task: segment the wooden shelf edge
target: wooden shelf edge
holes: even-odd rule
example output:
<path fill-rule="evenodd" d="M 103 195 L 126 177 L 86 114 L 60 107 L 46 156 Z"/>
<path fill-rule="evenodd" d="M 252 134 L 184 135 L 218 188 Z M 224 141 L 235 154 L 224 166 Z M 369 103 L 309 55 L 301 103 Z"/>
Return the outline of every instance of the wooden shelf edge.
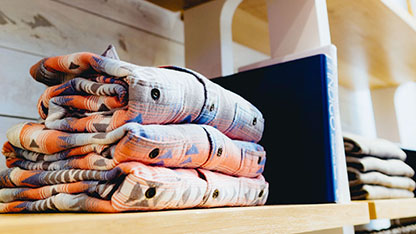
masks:
<path fill-rule="evenodd" d="M 144 233 L 164 233 L 205 232 L 214 231 L 227 233 L 232 232 L 247 232 L 260 233 L 264 232 L 291 233 L 307 232 L 340 227 L 346 225 L 364 224 L 369 222 L 369 213 L 367 203 L 350 203 L 348 204 L 288 205 L 281 205 L 254 207 L 217 208 L 146 212 L 114 214 L 77 214 L 71 213 L 49 214 L 6 214 L 0 215 L 0 225 L 5 233 L 18 233 L 29 232 L 33 234 L 42 233 L 112 233 L 116 232 L 133 233 L 139 232 Z"/>
<path fill-rule="evenodd" d="M 410 199 L 396 199 L 376 200 L 372 200 L 366 201 L 368 204 L 370 216 L 370 219 L 378 219 L 383 218 L 394 219 L 401 218 L 412 217 L 416 216 L 416 198 L 412 198 Z"/>

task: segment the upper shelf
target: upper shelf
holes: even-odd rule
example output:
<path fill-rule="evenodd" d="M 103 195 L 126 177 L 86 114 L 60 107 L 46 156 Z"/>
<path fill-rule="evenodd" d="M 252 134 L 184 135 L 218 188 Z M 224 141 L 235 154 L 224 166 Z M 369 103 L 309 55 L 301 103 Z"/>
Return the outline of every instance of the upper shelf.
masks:
<path fill-rule="evenodd" d="M 369 87 L 373 89 L 395 86 L 406 81 L 416 81 L 416 20 L 405 10 L 395 5 L 393 0 L 327 0 L 327 4 L 332 43 L 336 45 L 338 49 L 339 73 L 340 84 L 346 87 L 356 89 Z M 235 12 L 233 22 L 233 40 L 263 53 L 270 54 L 267 20 L 267 9 L 265 0 L 244 0 Z M 183 10 L 208 1 L 206 0 L 183 0 L 161 1 L 149 0 L 152 2 L 172 10 Z"/>
<path fill-rule="evenodd" d="M 338 50 L 339 72 L 340 84 L 352 88 L 365 88 L 369 86 L 372 88 L 383 88 L 397 85 L 403 82 L 416 80 L 416 20 L 405 10 L 395 5 L 394 1 L 388 0 L 368 0 L 364 1 L 358 0 L 328 0 L 327 3 L 331 35 L 332 42 L 337 46 Z"/>
<path fill-rule="evenodd" d="M 251 207 L 200 209 L 132 213 L 110 214 L 8 214 L 0 215 L 0 225 L 2 232 L 11 234 L 16 233 L 29 233 L 33 234 L 48 233 L 98 233 L 102 234 L 109 233 L 197 233 L 201 232 L 246 233 L 296 233 L 336 228 L 346 225 L 364 224 L 369 222 L 368 203 L 352 203 L 350 204 L 290 205 Z"/>

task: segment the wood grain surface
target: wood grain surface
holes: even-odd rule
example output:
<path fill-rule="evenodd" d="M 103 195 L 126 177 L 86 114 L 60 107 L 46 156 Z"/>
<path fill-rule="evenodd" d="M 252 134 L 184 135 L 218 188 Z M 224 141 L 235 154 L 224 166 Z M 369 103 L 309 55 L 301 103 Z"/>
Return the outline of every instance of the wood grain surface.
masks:
<path fill-rule="evenodd" d="M 369 206 L 370 216 L 371 219 L 380 219 L 385 218 L 390 219 L 394 219 L 410 217 L 416 217 L 416 198 L 412 198 L 410 199 L 393 199 L 377 200 L 363 201 L 368 203 Z"/>
<path fill-rule="evenodd" d="M 24 214 L 0 215 L 0 224 L 2 231 L 10 234 L 19 233 L 31 233 L 35 234 L 42 233 L 116 233 L 198 233 L 202 232 L 215 233 L 295 233 L 334 228 L 344 225 L 362 224 L 369 222 L 368 207 L 366 203 L 354 203 L 350 204 L 291 205 L 252 207 L 201 209 L 134 213 L 112 214 Z"/>

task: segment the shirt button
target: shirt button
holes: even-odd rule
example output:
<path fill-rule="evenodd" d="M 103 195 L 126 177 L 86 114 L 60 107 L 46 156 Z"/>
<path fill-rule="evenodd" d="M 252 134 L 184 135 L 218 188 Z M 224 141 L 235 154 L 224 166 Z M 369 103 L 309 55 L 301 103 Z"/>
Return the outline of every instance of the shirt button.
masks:
<path fill-rule="evenodd" d="M 256 125 L 257 123 L 257 118 L 255 116 L 252 122 L 252 125 Z"/>
<path fill-rule="evenodd" d="M 149 157 L 153 159 L 154 158 L 158 156 L 160 151 L 159 148 L 156 148 L 154 149 L 149 153 Z"/>
<path fill-rule="evenodd" d="M 219 196 L 219 192 L 218 189 L 215 189 L 212 195 L 212 198 L 215 199 Z"/>
<path fill-rule="evenodd" d="M 145 193 L 145 197 L 149 199 L 154 197 L 156 194 L 156 188 L 152 187 L 148 189 L 147 189 Z"/>
<path fill-rule="evenodd" d="M 264 190 L 261 190 L 258 196 L 260 198 L 263 196 L 264 192 Z"/>
<path fill-rule="evenodd" d="M 209 109 L 210 113 L 211 112 L 215 109 L 215 105 L 213 104 L 212 103 Z"/>
<path fill-rule="evenodd" d="M 151 90 L 151 96 L 154 100 L 158 100 L 160 96 L 160 91 L 157 89 L 155 88 Z"/>
<path fill-rule="evenodd" d="M 217 155 L 219 158 L 222 154 L 223 150 L 220 146 L 220 149 L 219 147 L 217 151 Z"/>

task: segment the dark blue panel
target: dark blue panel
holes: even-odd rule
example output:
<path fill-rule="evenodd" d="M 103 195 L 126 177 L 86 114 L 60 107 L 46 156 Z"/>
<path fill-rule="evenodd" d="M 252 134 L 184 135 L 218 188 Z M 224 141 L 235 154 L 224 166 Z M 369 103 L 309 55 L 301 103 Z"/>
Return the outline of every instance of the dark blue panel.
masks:
<path fill-rule="evenodd" d="M 326 55 L 317 55 L 288 62 L 269 66 L 235 74 L 230 76 L 213 79 L 214 82 L 244 97 L 256 106 L 263 114 L 266 122 L 264 134 L 260 144 L 265 147 L 267 155 L 267 161 L 264 174 L 270 185 L 270 192 L 267 204 L 276 204 L 323 203 L 335 201 L 335 194 L 329 131 L 328 102 L 326 68 Z"/>

